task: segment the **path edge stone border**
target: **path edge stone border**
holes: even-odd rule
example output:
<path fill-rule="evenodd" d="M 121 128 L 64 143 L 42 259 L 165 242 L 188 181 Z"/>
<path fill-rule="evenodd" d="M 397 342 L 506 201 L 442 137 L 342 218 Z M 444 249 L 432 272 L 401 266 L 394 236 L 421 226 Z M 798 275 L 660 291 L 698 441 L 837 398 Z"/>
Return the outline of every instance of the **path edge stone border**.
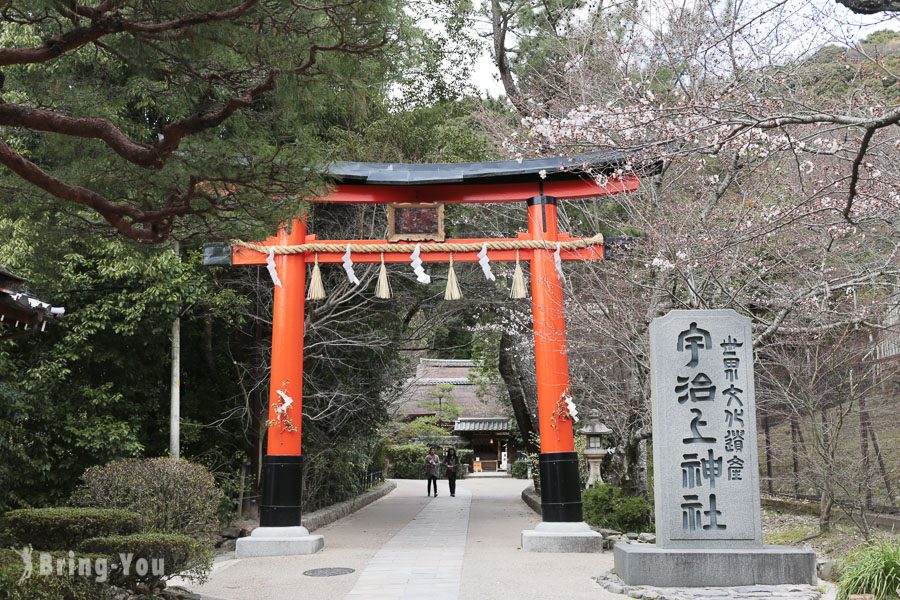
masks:
<path fill-rule="evenodd" d="M 540 516 L 542 515 L 541 498 L 532 485 L 532 487 L 526 487 L 521 494 L 521 498 L 525 504 Z"/>
<path fill-rule="evenodd" d="M 349 500 L 337 503 L 302 516 L 301 524 L 310 531 L 326 526 L 357 511 L 387 495 L 397 487 L 395 482 L 388 480 L 378 487 L 360 494 Z"/>

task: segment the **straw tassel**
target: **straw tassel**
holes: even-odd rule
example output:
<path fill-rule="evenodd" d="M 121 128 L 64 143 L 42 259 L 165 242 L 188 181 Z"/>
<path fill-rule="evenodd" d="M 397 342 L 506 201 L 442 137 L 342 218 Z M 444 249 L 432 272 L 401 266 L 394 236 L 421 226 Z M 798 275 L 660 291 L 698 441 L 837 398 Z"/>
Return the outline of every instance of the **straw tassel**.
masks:
<path fill-rule="evenodd" d="M 382 299 L 391 299 L 391 290 L 387 272 L 384 261 L 383 252 L 381 255 L 381 263 L 379 275 L 375 290 L 376 297 Z"/>
<path fill-rule="evenodd" d="M 519 258 L 519 253 L 517 249 L 516 254 L 516 264 L 511 286 L 510 298 L 515 299 L 523 299 L 527 297 L 527 293 L 523 271 L 520 265 Z"/>
<path fill-rule="evenodd" d="M 326 295 L 318 262 L 318 258 L 316 253 L 308 290 L 307 300 L 322 300 L 326 299 Z"/>
<path fill-rule="evenodd" d="M 450 256 L 450 264 L 448 274 L 447 286 L 445 292 L 445 300 L 458 300 L 462 298 L 462 295 L 459 286 L 456 274 L 455 273 L 452 253 Z"/>

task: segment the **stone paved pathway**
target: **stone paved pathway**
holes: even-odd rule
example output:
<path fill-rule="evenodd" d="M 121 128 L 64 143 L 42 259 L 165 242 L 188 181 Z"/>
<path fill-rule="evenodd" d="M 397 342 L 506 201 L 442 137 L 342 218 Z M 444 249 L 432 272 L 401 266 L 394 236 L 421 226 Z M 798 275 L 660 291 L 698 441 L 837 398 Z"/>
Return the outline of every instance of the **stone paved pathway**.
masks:
<path fill-rule="evenodd" d="M 360 600 L 375 598 L 382 600 L 625 600 L 632 598 L 679 600 L 815 600 L 816 589 L 801 589 L 667 590 L 634 589 L 604 585 L 616 582 L 593 579 L 613 567 L 613 554 L 548 554 L 523 552 L 520 547 L 520 530 L 533 527 L 540 519 L 519 498 L 528 481 L 503 478 L 471 478 L 459 482 L 455 499 L 448 496 L 446 481 L 441 481 L 441 496 L 427 499 L 424 481 L 397 480 L 397 490 L 357 512 L 315 532 L 325 536 L 325 549 L 315 555 L 242 559 L 224 557 L 216 563 L 208 582 L 202 585 L 182 583 L 206 600 Z M 318 568 L 350 568 L 352 572 L 336 577 L 311 577 L 305 573 Z M 833 594 L 820 600 L 833 600 Z"/>
<path fill-rule="evenodd" d="M 380 549 L 364 568 L 355 585 L 346 598 L 350 600 L 407 600 L 425 598 L 433 600 L 454 600 L 458 597 L 466 544 L 472 493 L 460 486 L 454 503 L 448 504 L 433 502 L 427 504 L 417 516 Z"/>

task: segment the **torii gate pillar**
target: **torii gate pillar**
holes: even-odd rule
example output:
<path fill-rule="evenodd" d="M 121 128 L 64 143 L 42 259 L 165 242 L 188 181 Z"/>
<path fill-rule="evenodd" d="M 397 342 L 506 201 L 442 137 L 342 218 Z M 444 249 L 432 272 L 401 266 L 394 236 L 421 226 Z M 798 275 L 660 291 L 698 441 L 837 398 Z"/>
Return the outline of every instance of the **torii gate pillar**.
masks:
<path fill-rule="evenodd" d="M 275 262 L 280 284 L 274 288 L 273 327 L 266 454 L 263 459 L 261 490 L 260 525 L 249 537 L 238 539 L 236 545 L 236 558 L 308 554 L 316 553 L 324 547 L 324 536 L 311 534 L 301 524 L 302 460 L 302 390 L 304 339 L 304 317 L 306 277 L 306 262 L 303 254 L 277 255 Z M 305 219 L 293 219 L 289 232 L 285 225 L 278 229 L 277 243 L 281 245 L 304 244 L 307 230 Z"/>
<path fill-rule="evenodd" d="M 575 451 L 573 421 L 567 415 L 564 398 L 568 394 L 569 382 L 563 290 L 551 249 L 535 250 L 530 264 L 539 430 L 540 434 L 540 468 L 542 522 L 533 530 L 522 530 L 522 549 L 531 552 L 602 552 L 602 536 L 590 528 L 583 520 L 580 480 L 577 455 Z M 531 239 L 546 241 L 552 249 L 559 238 L 556 198 L 540 195 L 528 200 L 528 228 Z"/>
<path fill-rule="evenodd" d="M 577 456 L 574 450 L 573 425 L 571 419 L 554 414 L 568 389 L 569 381 L 562 285 L 550 250 L 535 250 L 530 264 L 538 413 L 540 437 L 540 466 L 543 520 L 547 522 L 577 522 L 582 520 L 582 510 Z M 528 227 L 531 238 L 555 244 L 558 238 L 557 207 L 555 197 L 539 196 L 528 200 Z"/>

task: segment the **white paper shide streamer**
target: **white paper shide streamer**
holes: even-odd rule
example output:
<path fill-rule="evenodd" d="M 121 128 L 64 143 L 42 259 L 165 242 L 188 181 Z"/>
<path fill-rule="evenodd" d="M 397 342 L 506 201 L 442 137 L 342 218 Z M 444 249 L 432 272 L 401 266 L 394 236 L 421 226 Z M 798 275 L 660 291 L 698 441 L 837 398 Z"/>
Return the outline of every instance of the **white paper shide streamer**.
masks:
<path fill-rule="evenodd" d="M 431 277 L 424 270 L 422 261 L 420 258 L 421 251 L 420 244 L 416 244 L 414 249 L 410 256 L 411 261 L 411 265 L 416 276 L 418 282 L 425 284 L 429 284 L 431 281 Z"/>
<path fill-rule="evenodd" d="M 565 275 L 563 270 L 561 256 L 561 244 L 557 243 L 555 252 L 553 256 L 556 269 L 561 283 L 565 283 L 566 281 Z"/>
<path fill-rule="evenodd" d="M 346 251 L 342 257 L 343 261 L 342 263 L 345 271 L 350 282 L 359 286 L 360 282 L 354 271 L 353 264 L 351 257 L 351 248 L 349 243 L 346 248 Z"/>
<path fill-rule="evenodd" d="M 266 259 L 266 267 L 269 274 L 275 286 L 282 287 L 282 284 L 278 276 L 275 262 L 274 251 L 270 250 Z"/>
<path fill-rule="evenodd" d="M 487 253 L 487 244 L 483 243 L 481 249 L 477 255 L 479 259 L 478 262 L 480 265 L 487 280 L 492 281 L 496 281 L 496 278 L 491 270 L 490 264 L 490 260 Z"/>
<path fill-rule="evenodd" d="M 282 404 L 276 406 L 275 409 L 278 421 L 281 421 L 286 414 L 289 407 L 293 402 L 293 399 L 289 396 L 282 390 L 277 390 L 277 394 L 282 398 Z"/>
<path fill-rule="evenodd" d="M 564 393 L 563 398 L 569 413 L 574 422 L 579 422 L 578 412 L 572 397 L 569 393 Z"/>

